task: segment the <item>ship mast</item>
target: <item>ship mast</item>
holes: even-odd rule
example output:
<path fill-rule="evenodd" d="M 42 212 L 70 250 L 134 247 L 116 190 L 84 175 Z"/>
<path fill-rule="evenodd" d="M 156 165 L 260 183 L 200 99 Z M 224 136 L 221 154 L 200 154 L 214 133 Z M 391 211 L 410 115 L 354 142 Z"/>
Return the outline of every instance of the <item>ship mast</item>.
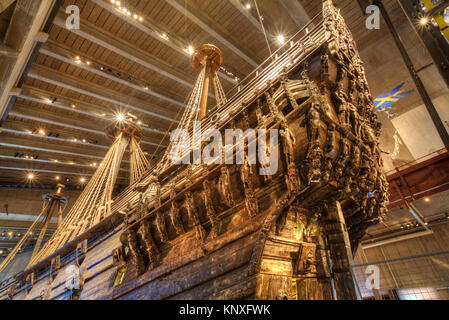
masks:
<path fill-rule="evenodd" d="M 0 265 L 0 272 L 4 270 L 6 267 L 14 258 L 24 245 L 30 236 L 33 235 L 33 231 L 37 229 L 42 217 L 43 217 L 43 226 L 39 229 L 41 230 L 38 237 L 33 250 L 30 260 L 30 262 L 39 250 L 41 244 L 46 232 L 52 218 L 57 211 L 58 215 L 58 228 L 61 223 L 63 207 L 60 205 L 67 203 L 66 197 L 65 199 L 62 194 L 62 190 L 65 186 L 58 183 L 56 192 L 52 194 L 44 194 L 43 197 L 44 202 L 41 211 L 36 219 L 33 223 L 24 234 L 23 236 L 14 248 L 4 260 Z"/>
<path fill-rule="evenodd" d="M 203 120 L 207 112 L 207 106 L 210 83 L 210 78 L 212 78 L 215 96 L 218 104 L 219 105 L 227 100 L 222 93 L 221 85 L 217 77 L 217 73 L 223 61 L 221 50 L 216 46 L 209 44 L 204 44 L 197 48 L 192 55 L 191 60 L 192 67 L 200 74 L 204 71 L 204 77 L 201 90 L 201 98 L 199 112 L 197 120 Z"/>
<path fill-rule="evenodd" d="M 210 82 L 212 82 L 217 107 L 223 106 L 227 101 L 223 88 L 217 76 L 217 72 L 220 68 L 223 61 L 223 57 L 220 49 L 212 44 L 203 44 L 194 51 L 191 58 L 191 64 L 194 70 L 198 72 L 198 76 L 196 80 L 188 101 L 186 105 L 185 110 L 177 128 L 179 131 L 184 130 L 188 132 L 193 131 L 193 123 L 196 121 L 203 121 L 207 115 L 207 111 Z M 156 172 L 161 172 L 170 165 L 170 154 L 173 150 L 174 143 L 179 140 L 179 135 L 173 137 L 164 155 L 156 168 Z"/>
<path fill-rule="evenodd" d="M 129 114 L 127 115 L 118 115 L 116 120 L 105 130 L 107 134 L 114 142 L 96 171 L 87 185 L 72 207 L 66 215 L 64 220 L 40 251 L 33 253 L 33 257 L 30 261 L 30 265 L 35 264 L 66 244 L 87 230 L 112 214 L 111 206 L 113 202 L 112 198 L 112 194 L 125 150 L 129 146 L 130 150 L 130 185 L 139 180 L 143 173 L 147 172 L 150 168 L 150 164 L 140 147 L 139 143 L 143 136 L 143 131 L 137 123 L 135 117 Z"/>

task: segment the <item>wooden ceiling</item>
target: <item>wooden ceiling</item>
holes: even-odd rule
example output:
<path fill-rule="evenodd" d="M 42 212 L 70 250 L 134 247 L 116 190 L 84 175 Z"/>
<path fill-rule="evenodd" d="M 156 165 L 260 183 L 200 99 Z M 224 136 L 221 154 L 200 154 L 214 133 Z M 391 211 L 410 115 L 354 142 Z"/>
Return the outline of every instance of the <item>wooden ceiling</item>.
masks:
<path fill-rule="evenodd" d="M 270 55 L 258 20 L 254 1 L 250 1 L 251 8 L 247 9 L 243 0 L 216 1 L 210 0 L 122 0 L 119 6 L 130 11 L 129 15 L 117 10 L 117 5 L 108 0 L 65 0 L 60 8 L 48 33 L 49 37 L 40 49 L 24 81 L 21 92 L 13 105 L 0 133 L 0 186 L 31 184 L 25 176 L 32 171 L 37 178 L 32 181 L 33 185 L 55 185 L 57 175 L 64 184 L 79 186 L 80 177 L 89 178 L 105 154 L 111 142 L 104 134 L 104 129 L 117 113 L 127 111 L 137 116 L 143 124 L 145 132 L 142 148 L 149 156 L 160 157 L 169 138 L 166 134 L 183 112 L 183 104 L 193 85 L 196 75 L 190 64 L 190 58 L 187 48 L 205 43 L 213 43 L 220 47 L 224 56 L 224 64 L 219 76 L 226 93 L 238 84 L 235 78 L 242 79 Z M 259 0 L 257 4 L 267 31 L 267 39 L 273 51 L 279 47 L 277 35 L 291 36 L 309 19 L 321 11 L 321 1 L 291 0 Z M 336 1 L 361 47 L 369 37 L 382 36 L 379 32 L 372 33 L 361 27 L 365 20 L 356 1 Z M 80 30 L 65 29 L 66 7 L 74 4 L 80 8 Z M 128 166 L 125 157 L 118 183 L 123 185 L 127 184 Z M 394 11 L 396 1 L 385 1 L 387 9 Z"/>

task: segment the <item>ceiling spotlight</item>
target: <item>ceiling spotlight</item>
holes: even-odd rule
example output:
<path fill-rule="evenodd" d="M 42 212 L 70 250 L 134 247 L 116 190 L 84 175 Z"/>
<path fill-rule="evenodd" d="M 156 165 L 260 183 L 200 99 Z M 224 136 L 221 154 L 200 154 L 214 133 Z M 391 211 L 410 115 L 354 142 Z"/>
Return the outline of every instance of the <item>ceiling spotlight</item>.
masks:
<path fill-rule="evenodd" d="M 33 232 L 31 231 L 30 230 L 29 235 L 33 235 Z"/>
<path fill-rule="evenodd" d="M 140 125 L 143 123 L 140 121 L 138 121 L 137 124 Z"/>
<path fill-rule="evenodd" d="M 190 44 L 188 48 L 188 52 L 191 56 L 194 52 L 194 50 L 192 46 Z"/>
<path fill-rule="evenodd" d="M 248 3 L 245 5 L 246 9 L 250 9 L 251 8 L 251 4 L 249 3 Z"/>
<path fill-rule="evenodd" d="M 279 35 L 278 34 L 277 39 L 280 44 L 284 44 L 285 43 L 285 39 L 283 35 Z"/>
<path fill-rule="evenodd" d="M 77 105 L 73 104 L 70 106 L 74 109 L 77 107 L 75 106 Z"/>
<path fill-rule="evenodd" d="M 429 21 L 427 17 L 422 17 L 420 20 L 420 24 L 424 26 L 424 25 L 428 24 Z"/>
<path fill-rule="evenodd" d="M 83 178 L 80 179 L 80 182 L 83 183 L 87 180 L 83 177 Z"/>
<path fill-rule="evenodd" d="M 138 17 L 135 13 L 133 16 L 134 19 L 138 19 Z"/>
<path fill-rule="evenodd" d="M 41 129 L 37 132 L 41 135 L 45 135 L 46 133 L 44 129 Z"/>
<path fill-rule="evenodd" d="M 122 114 L 118 114 L 116 117 L 117 120 L 119 121 L 123 121 L 125 118 L 126 117 Z"/>
<path fill-rule="evenodd" d="M 14 232 L 9 231 L 11 232 L 8 232 L 8 236 L 12 237 L 13 233 Z"/>
<path fill-rule="evenodd" d="M 55 177 L 56 180 L 60 180 L 60 177 L 58 176 Z"/>
<path fill-rule="evenodd" d="M 86 64 L 89 65 L 92 63 L 89 61 L 87 61 Z"/>
<path fill-rule="evenodd" d="M 30 181 L 31 180 L 34 178 L 34 175 L 30 173 L 30 174 L 27 175 L 27 177 Z"/>
<path fill-rule="evenodd" d="M 119 6 L 120 6 L 121 2 L 120 4 L 120 1 L 116 1 L 116 5 Z"/>
<path fill-rule="evenodd" d="M 426 197 L 424 200 L 426 201 L 424 202 L 430 202 L 430 198 Z"/>
<path fill-rule="evenodd" d="M 141 22 L 143 22 L 143 18 L 141 17 L 140 17 L 137 19 Z"/>

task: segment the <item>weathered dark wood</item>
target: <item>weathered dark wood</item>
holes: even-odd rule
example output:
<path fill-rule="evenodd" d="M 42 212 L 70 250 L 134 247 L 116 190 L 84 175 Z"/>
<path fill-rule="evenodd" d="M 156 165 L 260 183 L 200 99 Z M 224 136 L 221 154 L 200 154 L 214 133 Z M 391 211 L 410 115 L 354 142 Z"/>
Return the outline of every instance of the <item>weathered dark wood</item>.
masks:
<path fill-rule="evenodd" d="M 323 3 L 323 17 L 306 37 L 297 42 L 267 68 L 272 80 L 267 81 L 263 70 L 253 83 L 216 111 L 215 115 L 220 119 L 219 111 L 228 115 L 224 120 L 213 120 L 214 113 L 203 122 L 203 127 L 215 124 L 222 133 L 228 128 L 278 130 L 280 138 L 276 146 L 268 138 L 267 149 L 271 153 L 277 148 L 278 171 L 272 176 L 261 176 L 258 171 L 267 169 L 267 165 L 251 164 L 246 154 L 243 164 L 177 165 L 169 164 L 148 174 L 116 198 L 111 210 L 126 214 L 121 235 L 107 240 L 100 245 L 107 253 L 88 250 L 82 265 L 86 270 L 81 299 L 328 299 L 356 299 L 354 284 L 350 270 L 351 245 L 357 245 L 367 226 L 381 221 L 385 214 L 387 183 L 381 170 L 382 162 L 378 145 L 379 127 L 361 61 L 347 27 L 330 0 Z M 114 275 L 123 265 L 127 268 L 121 283 L 112 288 Z M 68 297 L 59 284 L 50 298 L 59 299 Z M 63 266 L 56 277 L 57 283 L 63 284 Z M 32 285 L 33 289 L 42 286 L 43 279 Z M 245 152 L 254 142 L 244 141 Z M 340 208 L 339 201 L 345 201 L 345 212 Z M 237 146 L 228 146 L 234 155 Z M 42 264 L 29 270 L 36 272 Z M 335 289 L 332 293 L 331 280 Z"/>

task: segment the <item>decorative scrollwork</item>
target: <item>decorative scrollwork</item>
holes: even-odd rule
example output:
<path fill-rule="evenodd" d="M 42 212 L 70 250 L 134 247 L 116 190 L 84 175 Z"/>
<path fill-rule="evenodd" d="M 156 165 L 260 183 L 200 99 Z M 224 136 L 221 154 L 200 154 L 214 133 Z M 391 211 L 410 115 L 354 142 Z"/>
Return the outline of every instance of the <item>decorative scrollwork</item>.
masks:
<path fill-rule="evenodd" d="M 214 237 L 220 234 L 221 230 L 221 222 L 217 215 L 214 207 L 212 195 L 212 191 L 208 180 L 204 180 L 203 185 L 203 197 L 207 215 L 211 223 L 212 227 L 212 237 Z"/>
<path fill-rule="evenodd" d="M 218 190 L 225 204 L 229 207 L 233 207 L 235 203 L 233 198 L 231 186 L 231 179 L 229 170 L 228 166 L 222 166 L 221 169 L 221 174 L 218 183 Z"/>
<path fill-rule="evenodd" d="M 160 264 L 161 255 L 156 243 L 153 238 L 151 233 L 149 221 L 143 221 L 141 225 L 141 231 L 142 237 L 144 241 L 150 264 L 148 268 L 153 269 L 156 267 Z"/>
<path fill-rule="evenodd" d="M 258 201 L 255 195 L 253 177 L 253 169 L 249 162 L 247 155 L 245 155 L 244 163 L 242 164 L 240 169 L 241 179 L 244 187 L 245 197 L 245 201 L 248 212 L 251 217 L 254 217 L 258 212 Z"/>
<path fill-rule="evenodd" d="M 138 238 L 137 233 L 134 229 L 129 229 L 127 232 L 128 247 L 129 247 L 132 259 L 135 265 L 137 275 L 142 275 L 145 271 L 145 264 L 144 259 L 139 247 L 138 242 Z"/>
<path fill-rule="evenodd" d="M 186 192 L 185 197 L 185 206 L 189 216 L 189 218 L 193 225 L 195 229 L 197 236 L 198 240 L 203 240 L 206 238 L 206 234 L 200 220 L 198 211 L 195 205 L 193 195 L 191 192 Z"/>

